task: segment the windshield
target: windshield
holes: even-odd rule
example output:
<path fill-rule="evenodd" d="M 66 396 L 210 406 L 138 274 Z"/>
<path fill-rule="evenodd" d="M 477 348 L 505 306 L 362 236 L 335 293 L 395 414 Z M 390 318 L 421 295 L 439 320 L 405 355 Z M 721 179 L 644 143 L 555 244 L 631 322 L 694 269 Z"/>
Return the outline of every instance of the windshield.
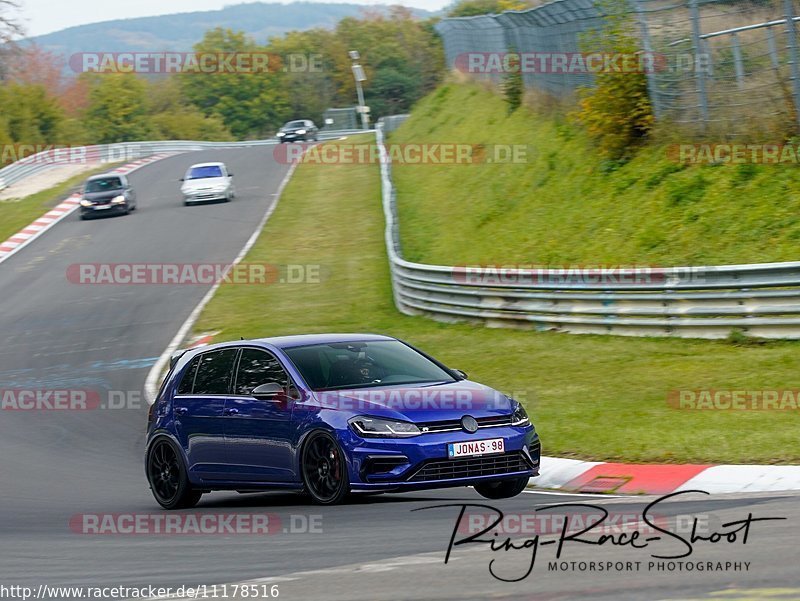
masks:
<path fill-rule="evenodd" d="M 304 121 L 300 120 L 298 121 L 292 121 L 287 123 L 284 127 L 284 129 L 286 129 L 301 128 L 306 127 L 306 123 Z"/>
<path fill-rule="evenodd" d="M 185 179 L 189 180 L 211 178 L 223 177 L 222 168 L 217 165 L 204 166 L 192 167 L 189 171 Z"/>
<path fill-rule="evenodd" d="M 122 189 L 122 183 L 119 177 L 108 177 L 106 178 L 94 179 L 87 182 L 85 186 L 85 193 L 97 193 Z"/>
<path fill-rule="evenodd" d="M 399 385 L 438 382 L 454 382 L 454 378 L 442 368 L 405 344 L 398 341 L 348 342 L 314 345 L 286 349 L 285 352 L 311 388 L 317 390 L 351 389 L 382 385 Z"/>

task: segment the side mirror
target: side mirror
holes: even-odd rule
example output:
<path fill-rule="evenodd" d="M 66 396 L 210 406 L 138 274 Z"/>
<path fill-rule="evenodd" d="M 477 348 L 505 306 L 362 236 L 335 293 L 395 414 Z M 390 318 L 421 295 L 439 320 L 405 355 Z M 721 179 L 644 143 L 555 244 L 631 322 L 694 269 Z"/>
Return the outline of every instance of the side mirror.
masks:
<path fill-rule="evenodd" d="M 270 401 L 274 401 L 279 400 L 279 396 L 285 392 L 282 386 L 274 382 L 263 384 L 255 388 L 251 393 L 253 397 L 259 400 Z"/>
<path fill-rule="evenodd" d="M 180 182 L 184 182 L 185 181 L 184 178 L 180 178 L 179 180 Z"/>
<path fill-rule="evenodd" d="M 452 369 L 451 371 L 461 380 L 467 380 L 468 376 L 464 371 L 456 369 Z"/>
<path fill-rule="evenodd" d="M 232 177 L 235 175 L 232 173 L 228 173 L 229 178 L 230 177 Z"/>

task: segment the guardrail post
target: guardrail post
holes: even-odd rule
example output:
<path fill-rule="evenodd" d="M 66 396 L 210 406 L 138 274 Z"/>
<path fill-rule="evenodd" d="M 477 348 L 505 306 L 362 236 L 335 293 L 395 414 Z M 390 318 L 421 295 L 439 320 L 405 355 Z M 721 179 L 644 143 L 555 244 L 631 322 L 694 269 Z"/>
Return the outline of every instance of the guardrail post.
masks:
<path fill-rule="evenodd" d="M 704 128 L 706 127 L 709 119 L 708 108 L 708 101 L 706 87 L 706 72 L 702 69 L 696 69 L 695 72 L 697 83 L 697 90 L 701 120 Z M 698 0 L 689 0 L 692 29 L 693 48 L 696 60 L 702 51 L 703 47 L 701 36 L 698 4 Z"/>
<path fill-rule="evenodd" d="M 798 54 L 797 35 L 793 3 L 793 0 L 784 0 L 784 10 L 787 28 L 788 44 L 792 76 L 793 92 L 793 96 L 795 111 L 795 120 L 799 131 L 800 129 L 800 61 Z"/>

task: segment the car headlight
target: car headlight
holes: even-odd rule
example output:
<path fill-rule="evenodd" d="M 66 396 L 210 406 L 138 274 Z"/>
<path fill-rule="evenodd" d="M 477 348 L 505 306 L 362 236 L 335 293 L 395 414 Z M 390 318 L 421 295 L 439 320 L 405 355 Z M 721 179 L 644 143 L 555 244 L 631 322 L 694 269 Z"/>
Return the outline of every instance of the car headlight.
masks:
<path fill-rule="evenodd" d="M 371 417 L 360 416 L 351 419 L 349 422 L 354 429 L 359 435 L 369 437 L 402 438 L 416 436 L 422 433 L 420 429 L 413 423 L 401 421 Z"/>
<path fill-rule="evenodd" d="M 301 135 L 303 135 L 307 133 L 306 129 L 296 130 L 296 134 Z"/>
<path fill-rule="evenodd" d="M 279 137 L 284 137 L 286 134 L 283 132 L 278 132 L 277 135 Z"/>
<path fill-rule="evenodd" d="M 121 204 L 126 202 L 124 195 L 119 195 L 115 197 L 114 197 L 111 202 L 113 204 Z"/>
<path fill-rule="evenodd" d="M 93 203 L 90 201 L 86 199 L 81 199 L 80 204 L 80 205 L 84 207 L 88 207 L 93 206 Z"/>
<path fill-rule="evenodd" d="M 517 404 L 517 405 L 512 415 L 512 426 L 526 426 L 531 424 L 528 414 L 527 413 L 521 404 Z"/>

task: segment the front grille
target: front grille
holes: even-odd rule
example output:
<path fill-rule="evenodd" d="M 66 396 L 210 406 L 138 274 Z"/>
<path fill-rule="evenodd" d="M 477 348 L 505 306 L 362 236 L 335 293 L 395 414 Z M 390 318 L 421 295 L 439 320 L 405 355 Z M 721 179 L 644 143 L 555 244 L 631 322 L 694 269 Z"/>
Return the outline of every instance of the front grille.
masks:
<path fill-rule="evenodd" d="M 446 421 L 430 422 L 418 424 L 420 428 L 423 432 L 428 432 L 432 433 L 436 432 L 459 431 L 463 430 L 460 420 L 448 420 Z M 476 420 L 478 424 L 479 428 L 487 428 L 492 427 L 507 426 L 511 425 L 512 421 L 510 414 L 505 416 L 497 416 L 478 418 Z"/>
<path fill-rule="evenodd" d="M 407 481 L 414 482 L 434 481 L 492 475 L 498 475 L 529 470 L 533 467 L 521 452 L 517 451 L 504 454 L 448 460 L 435 460 L 424 463 Z"/>

